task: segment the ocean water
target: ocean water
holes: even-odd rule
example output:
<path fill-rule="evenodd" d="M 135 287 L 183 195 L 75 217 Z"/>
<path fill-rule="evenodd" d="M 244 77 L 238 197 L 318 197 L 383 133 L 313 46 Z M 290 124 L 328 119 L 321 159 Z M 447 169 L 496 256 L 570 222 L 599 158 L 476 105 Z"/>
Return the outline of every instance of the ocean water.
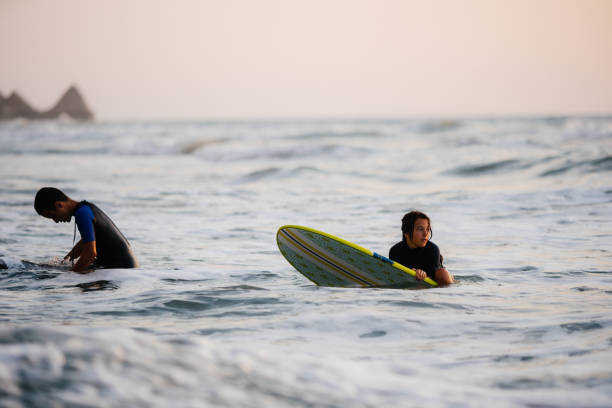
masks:
<path fill-rule="evenodd" d="M 0 258 L 8 268 L 0 270 L 0 406 L 263 407 L 612 407 L 612 117 L 559 117 L 440 120 L 317 120 L 161 122 L 7 122 L 0 124 Z M 433 236 L 458 284 L 425 290 L 318 288 L 293 269 L 278 252 L 274 235 L 283 224 L 299 224 L 323 230 L 383 254 L 399 239 L 402 214 L 416 208 L 432 217 Z M 35 214 L 33 195 L 42 186 L 58 186 L 74 199 L 96 202 L 115 222 L 133 245 L 142 267 L 131 270 L 98 270 L 85 276 L 70 272 L 59 262 L 72 246 L 74 224 L 56 224 Z"/>

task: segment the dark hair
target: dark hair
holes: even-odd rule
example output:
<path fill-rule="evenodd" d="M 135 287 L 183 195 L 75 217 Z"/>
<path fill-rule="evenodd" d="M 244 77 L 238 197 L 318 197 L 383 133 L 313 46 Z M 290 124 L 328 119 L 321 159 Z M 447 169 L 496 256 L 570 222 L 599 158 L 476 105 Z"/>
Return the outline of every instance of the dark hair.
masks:
<path fill-rule="evenodd" d="M 425 213 L 418 211 L 411 211 L 403 216 L 402 221 L 402 240 L 405 240 L 404 234 L 408 234 L 411 240 L 413 236 L 414 225 L 417 219 L 426 219 L 429 224 L 430 234 L 433 235 L 433 232 L 431 228 L 431 221 L 429 217 Z"/>
<path fill-rule="evenodd" d="M 63 201 L 68 200 L 68 196 L 67 196 L 60 190 L 56 188 L 50 187 L 42 187 L 37 193 L 34 202 L 34 207 L 37 213 L 41 215 L 44 210 L 55 210 L 55 201 Z"/>

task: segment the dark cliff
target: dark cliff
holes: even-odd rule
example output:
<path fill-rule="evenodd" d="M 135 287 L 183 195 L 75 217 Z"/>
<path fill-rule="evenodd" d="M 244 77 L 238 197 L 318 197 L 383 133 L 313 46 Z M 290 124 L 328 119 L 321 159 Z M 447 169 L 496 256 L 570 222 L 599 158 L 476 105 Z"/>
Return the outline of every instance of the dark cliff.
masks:
<path fill-rule="evenodd" d="M 76 87 L 71 86 L 51 109 L 44 111 L 38 111 L 31 107 L 18 93 L 14 92 L 6 99 L 0 93 L 0 119 L 13 119 L 17 118 L 34 119 L 55 119 L 62 115 L 66 115 L 75 120 L 92 120 L 94 116 Z"/>

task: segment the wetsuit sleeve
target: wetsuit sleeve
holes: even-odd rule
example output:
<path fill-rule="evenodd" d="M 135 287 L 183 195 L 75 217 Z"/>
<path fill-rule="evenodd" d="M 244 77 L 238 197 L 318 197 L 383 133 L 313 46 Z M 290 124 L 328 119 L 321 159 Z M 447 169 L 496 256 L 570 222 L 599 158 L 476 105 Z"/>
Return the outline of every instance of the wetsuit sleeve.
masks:
<path fill-rule="evenodd" d="M 427 254 L 427 261 L 426 259 L 427 264 L 424 269 L 428 276 L 433 279 L 437 270 L 441 268 L 440 257 L 440 252 L 438 246 L 432 243 Z"/>
<path fill-rule="evenodd" d="M 75 220 L 76 224 L 79 230 L 81 237 L 81 241 L 84 243 L 95 241 L 95 238 L 93 222 L 95 217 L 91 208 L 87 205 L 82 205 L 74 212 Z"/>

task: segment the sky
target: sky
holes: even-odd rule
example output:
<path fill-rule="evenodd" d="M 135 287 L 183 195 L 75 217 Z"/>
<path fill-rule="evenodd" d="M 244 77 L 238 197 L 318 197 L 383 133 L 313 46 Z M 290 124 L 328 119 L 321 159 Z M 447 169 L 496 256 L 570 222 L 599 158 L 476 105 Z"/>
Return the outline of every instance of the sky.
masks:
<path fill-rule="evenodd" d="M 277 0 L 179 0 L 175 1 L 139 0 L 0 0 L 0 93 L 5 96 L 15 90 L 37 109 L 49 109 L 70 85 L 77 85 L 99 120 L 154 119 L 231 119 L 238 118 L 431 117 L 612 114 L 612 0 Z"/>

